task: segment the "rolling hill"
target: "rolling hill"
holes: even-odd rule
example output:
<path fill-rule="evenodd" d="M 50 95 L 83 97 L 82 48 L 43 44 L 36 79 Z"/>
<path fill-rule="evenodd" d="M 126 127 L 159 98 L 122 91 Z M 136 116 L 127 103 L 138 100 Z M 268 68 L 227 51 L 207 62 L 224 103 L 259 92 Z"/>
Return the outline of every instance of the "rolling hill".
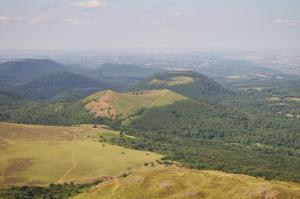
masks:
<path fill-rule="evenodd" d="M 112 119 L 128 119 L 136 114 L 140 110 L 145 109 L 149 109 L 155 107 L 161 107 L 173 104 L 179 101 L 186 100 L 188 99 L 181 95 L 166 89 L 164 90 L 156 90 L 136 91 L 132 92 L 122 93 L 115 92 L 110 90 L 97 93 L 92 95 L 88 97 L 82 101 L 85 105 L 86 109 L 93 113 L 98 117 L 106 117 Z"/>
<path fill-rule="evenodd" d="M 0 149 L 1 153 L 0 160 L 0 187 L 14 186 L 19 185 L 47 185 L 51 183 L 62 183 L 71 181 L 75 183 L 85 183 L 93 181 L 105 176 L 116 176 L 131 168 L 142 166 L 145 162 L 154 161 L 161 158 L 162 156 L 149 152 L 132 150 L 99 141 L 104 134 L 120 134 L 117 132 L 99 127 L 93 129 L 91 125 L 83 125 L 75 127 L 61 127 L 49 126 L 23 125 L 7 123 L 0 123 Z"/>
<path fill-rule="evenodd" d="M 25 60 L 15 61 L 11 61 L 5 62 L 0 64 L 0 88 L 3 88 L 8 87 L 12 85 L 17 85 L 26 82 L 28 82 L 40 76 L 45 74 L 61 72 L 67 70 L 66 67 L 60 64 L 50 60 L 42 59 L 23 59 Z"/>
<path fill-rule="evenodd" d="M 115 178 L 102 183 L 94 187 L 79 195 L 74 197 L 74 199 L 138 199 L 147 198 L 182 199 L 186 198 L 193 199 L 197 199 L 201 198 L 206 199 L 213 199 L 217 198 L 228 199 L 256 199 L 260 198 L 269 199 L 295 199 L 300 197 L 300 185 L 298 184 L 289 183 L 274 181 L 267 181 L 253 177 L 223 173 L 224 172 L 191 170 L 177 167 L 147 167 L 136 169 L 133 173 L 126 177 Z"/>
<path fill-rule="evenodd" d="M 56 73 L 43 75 L 25 84 L 23 84 L 13 89 L 12 88 L 13 92 L 18 94 L 18 95 L 30 97 L 46 99 L 51 98 L 78 98 L 83 97 L 100 90 L 104 90 L 108 88 L 114 88 L 112 84 L 108 83 L 109 82 L 95 80 L 86 76 L 78 74 L 67 72 L 59 72 L 61 73 Z"/>
<path fill-rule="evenodd" d="M 196 99 L 203 99 L 224 96 L 224 95 L 233 94 L 228 90 L 227 90 L 220 85 L 216 82 L 205 75 L 196 72 L 190 71 L 170 71 L 172 72 L 167 72 L 159 74 L 154 75 L 148 78 L 136 86 L 133 90 L 143 90 L 164 89 L 168 89 L 183 95 L 189 97 Z"/>
<path fill-rule="evenodd" d="M 8 110 L 4 107 L 3 121 L 37 124 L 60 125 L 67 125 L 88 123 L 93 124 L 106 124 L 116 129 L 120 129 L 124 134 L 137 137 L 136 139 L 122 138 L 113 138 L 109 141 L 115 144 L 133 148 L 159 152 L 171 159 L 182 162 L 192 168 L 215 169 L 235 173 L 240 173 L 280 180 L 300 181 L 300 175 L 298 167 L 300 160 L 299 148 L 300 144 L 300 138 L 298 132 L 300 124 L 296 121 L 265 113 L 258 112 L 254 113 L 210 102 L 216 98 L 223 99 L 224 96 L 233 94 L 206 76 L 192 71 L 178 71 L 157 74 L 147 79 L 137 86 L 137 91 L 122 93 L 109 90 L 97 93 L 77 102 L 25 105 L 16 110 Z M 53 86 L 47 82 L 45 86 Z"/>
<path fill-rule="evenodd" d="M 116 83 L 124 87 L 121 87 L 121 89 L 126 90 L 133 87 L 135 84 L 143 80 L 143 79 L 161 71 L 160 69 L 154 69 L 142 67 L 131 64 L 120 64 L 106 63 L 95 69 L 87 72 L 88 75 L 95 78 L 100 79 L 114 83 Z"/>
<path fill-rule="evenodd" d="M 118 78 L 122 79 L 123 78 L 142 79 L 150 76 L 156 73 L 161 72 L 161 70 L 157 69 L 145 68 L 134 65 L 128 64 L 119 64 L 107 63 L 100 66 L 100 67 L 96 69 L 98 75 L 105 78 L 111 78 L 113 79 Z"/>
<path fill-rule="evenodd" d="M 4 103 L 2 104 L 4 104 L 8 102 L 9 101 L 15 100 L 19 98 L 20 97 L 18 97 L 14 95 L 9 93 L 3 92 L 0 91 L 0 104 Z"/>
<path fill-rule="evenodd" d="M 195 100 L 166 89 L 164 90 L 155 90 L 137 91 L 126 93 L 119 93 L 108 91 L 97 93 L 80 102 L 96 117 L 111 119 L 120 122 L 120 126 L 111 124 L 126 133 L 138 139 L 127 139 L 113 138 L 111 142 L 136 149 L 145 149 L 162 153 L 171 159 L 186 163 L 193 168 L 219 169 L 227 172 L 240 173 L 278 179 L 300 181 L 300 174 L 296 165 L 300 164 L 300 155 L 297 149 L 300 145 L 300 138 L 294 129 L 300 129 L 299 123 L 272 115 L 251 114 L 222 105 L 209 103 L 205 101 Z M 187 79 L 181 78 L 185 84 Z M 292 159 L 289 154 L 292 154 Z"/>

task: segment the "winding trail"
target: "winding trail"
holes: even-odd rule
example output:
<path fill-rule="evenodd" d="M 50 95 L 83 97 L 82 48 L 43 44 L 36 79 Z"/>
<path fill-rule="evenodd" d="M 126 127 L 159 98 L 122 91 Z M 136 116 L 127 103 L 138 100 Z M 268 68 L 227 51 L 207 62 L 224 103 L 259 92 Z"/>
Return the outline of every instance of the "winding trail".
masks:
<path fill-rule="evenodd" d="M 149 105 L 148 108 L 149 108 L 159 101 L 159 100 L 167 94 L 165 91 L 164 93 L 163 93 Z"/>
<path fill-rule="evenodd" d="M 78 164 L 77 159 L 76 161 L 75 148 L 73 144 L 72 149 L 73 147 L 72 152 L 72 166 L 68 171 L 67 169 L 66 173 L 56 182 L 60 184 L 65 182 L 65 178 L 69 175 L 74 171 Z M 76 139 L 76 136 L 74 134 L 73 141 L 73 143 Z"/>
<path fill-rule="evenodd" d="M 67 176 L 72 173 L 75 168 L 76 168 L 78 163 L 76 159 L 75 153 L 73 150 L 72 155 L 72 168 L 71 168 L 56 182 L 60 184 L 66 182 L 64 181 Z"/>

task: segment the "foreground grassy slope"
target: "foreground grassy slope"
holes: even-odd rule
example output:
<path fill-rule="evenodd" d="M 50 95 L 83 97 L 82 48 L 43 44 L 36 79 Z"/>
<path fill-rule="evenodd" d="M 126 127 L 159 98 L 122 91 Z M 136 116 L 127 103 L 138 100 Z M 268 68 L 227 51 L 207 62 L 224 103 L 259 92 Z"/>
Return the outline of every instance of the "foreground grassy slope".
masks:
<path fill-rule="evenodd" d="M 188 99 L 181 95 L 176 93 L 169 90 L 155 90 L 139 91 L 124 93 L 120 93 L 109 90 L 108 91 L 100 92 L 90 96 L 83 101 L 87 110 L 91 111 L 93 113 L 97 116 L 102 117 L 107 117 L 113 119 L 117 117 L 124 119 L 129 117 L 137 112 L 138 110 L 155 107 L 162 107 L 168 105 L 175 104 L 173 103 L 180 101 Z"/>
<path fill-rule="evenodd" d="M 103 133 L 118 133 L 107 129 L 97 128 L 92 128 L 91 126 L 69 127 L 56 127 L 25 125 L 21 125 L 6 123 L 0 123 L 0 150 L 1 154 L 0 159 L 0 186 L 23 185 L 45 185 L 51 183 L 59 183 L 71 181 L 81 183 L 92 181 L 102 176 L 119 175 L 125 170 L 145 164 L 143 162 L 153 161 L 162 157 L 156 154 L 127 149 L 120 147 L 93 141 Z"/>
<path fill-rule="evenodd" d="M 125 178 L 123 177 L 110 180 L 100 184 L 98 186 L 94 187 L 82 194 L 78 195 L 75 199 L 99 199 L 103 198 L 108 199 L 145 199 L 166 198 L 164 199 L 187 198 L 191 199 L 194 198 L 213 199 L 217 198 L 228 199 L 273 199 L 277 198 L 284 199 L 292 199 L 300 198 L 300 185 L 296 184 L 276 181 L 267 181 L 253 177 L 246 176 L 213 171 L 202 171 L 173 167 L 144 167 L 134 172 Z"/>

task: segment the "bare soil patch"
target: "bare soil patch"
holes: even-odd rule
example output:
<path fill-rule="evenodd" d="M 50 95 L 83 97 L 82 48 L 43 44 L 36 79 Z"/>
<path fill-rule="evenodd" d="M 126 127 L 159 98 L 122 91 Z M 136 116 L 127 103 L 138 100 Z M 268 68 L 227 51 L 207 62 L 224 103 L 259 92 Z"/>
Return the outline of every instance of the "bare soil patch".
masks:
<path fill-rule="evenodd" d="M 105 94 L 96 100 L 94 100 L 89 103 L 85 106 L 86 109 L 95 114 L 95 116 L 100 117 L 102 117 L 115 118 L 116 114 L 116 111 L 113 109 L 112 104 L 112 103 L 114 99 L 114 94 L 111 92 L 106 92 Z"/>

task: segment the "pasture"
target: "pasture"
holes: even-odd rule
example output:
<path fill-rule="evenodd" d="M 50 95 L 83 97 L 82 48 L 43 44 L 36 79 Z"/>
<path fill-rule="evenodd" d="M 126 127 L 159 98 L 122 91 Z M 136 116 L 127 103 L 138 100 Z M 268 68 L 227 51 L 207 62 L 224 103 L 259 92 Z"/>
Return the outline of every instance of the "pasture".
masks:
<path fill-rule="evenodd" d="M 64 127 L 25 125 L 6 123 L 0 123 L 0 182 L 0 186 L 5 187 L 15 185 L 46 185 L 50 183 L 59 183 L 68 182 L 83 183 L 90 182 L 104 176 L 118 176 L 127 170 L 144 164 L 145 162 L 154 161 L 161 158 L 161 156 L 153 153 L 128 149 L 121 147 L 95 141 L 92 137 L 99 136 L 103 133 L 119 133 L 99 127 L 94 129 L 91 125 L 83 125 L 76 127 Z"/>
<path fill-rule="evenodd" d="M 194 170 L 175 167 L 166 167 L 159 166 L 155 167 L 144 167 L 133 171 L 133 173 L 126 177 L 121 177 L 112 179 L 98 185 L 75 197 L 74 199 L 144 199 L 148 198 L 155 199 L 163 198 L 166 199 L 180 199 L 182 198 L 197 199 L 201 198 L 206 199 L 213 199 L 217 198 L 228 199 L 258 199 L 262 198 L 269 199 L 293 199 L 300 198 L 300 185 L 298 184 L 275 181 L 267 181 L 257 178 L 243 175 L 231 174 L 215 171 L 208 171 Z"/>

